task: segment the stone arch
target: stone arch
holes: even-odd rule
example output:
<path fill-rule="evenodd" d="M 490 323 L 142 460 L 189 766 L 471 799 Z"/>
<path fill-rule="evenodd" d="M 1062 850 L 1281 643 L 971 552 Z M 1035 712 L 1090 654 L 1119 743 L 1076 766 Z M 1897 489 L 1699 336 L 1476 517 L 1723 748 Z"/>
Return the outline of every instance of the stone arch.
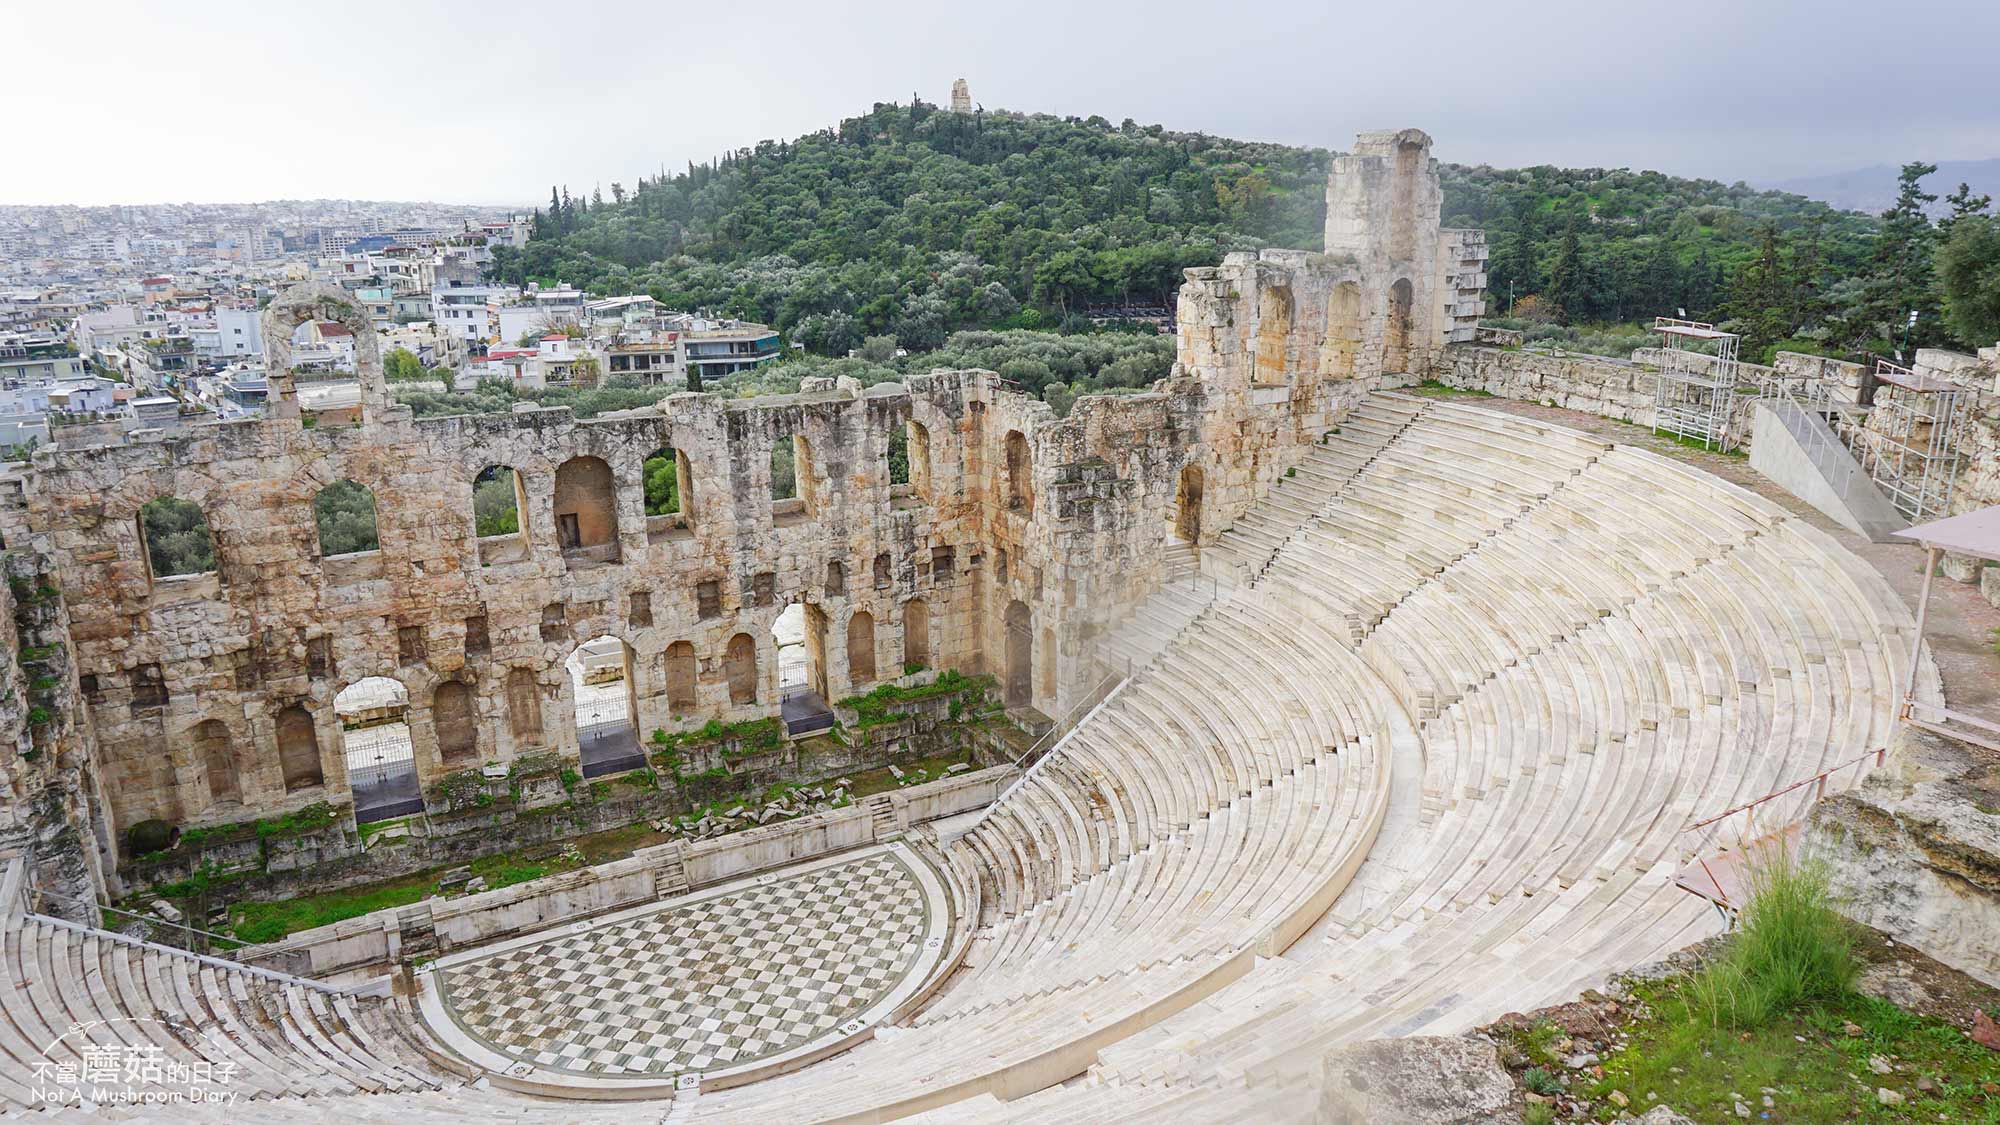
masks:
<path fill-rule="evenodd" d="M 1032 613 L 1026 603 L 1016 600 L 1010 602 L 1005 612 L 1004 622 L 1006 634 L 1005 696 L 1008 706 L 1030 706 L 1033 698 L 1033 647 L 1034 643 Z"/>
<path fill-rule="evenodd" d="M 725 653 L 725 674 L 732 704 L 740 705 L 753 704 L 757 699 L 757 656 L 755 639 L 746 633 L 737 633 L 729 640 Z"/>
<path fill-rule="evenodd" d="M 931 499 L 933 486 L 930 435 L 927 427 L 913 419 L 907 423 L 907 454 L 909 482 L 914 495 L 927 500 Z"/>
<path fill-rule="evenodd" d="M 1253 382 L 1272 383 L 1284 382 L 1288 364 L 1288 351 L 1295 314 L 1295 300 L 1291 286 L 1283 284 L 1266 284 L 1260 286 L 1258 297 L 1258 315 L 1254 359 Z"/>
<path fill-rule="evenodd" d="M 380 550 L 379 527 L 375 498 L 371 490 L 351 479 L 341 477 L 323 488 L 314 496 L 313 507 L 321 558 L 331 558 Z"/>
<path fill-rule="evenodd" d="M 449 680 L 438 685 L 433 695 L 431 711 L 435 737 L 442 764 L 448 767 L 469 765 L 478 760 L 477 720 L 470 687 L 461 681 Z"/>
<path fill-rule="evenodd" d="M 523 479 L 519 473 L 509 466 L 496 464 L 485 467 L 475 477 L 472 488 L 472 507 L 482 566 L 526 559 L 529 551 L 528 525 L 525 516 L 528 507 Z"/>
<path fill-rule="evenodd" d="M 1004 442 L 1007 471 L 1007 500 L 1009 509 L 1031 516 L 1033 503 L 1032 460 L 1027 440 L 1020 430 L 1009 430 Z"/>
<path fill-rule="evenodd" d="M 638 738 L 637 665 L 631 646 L 615 635 L 601 634 L 578 644 L 564 662 L 571 684 L 579 757 L 584 777 L 595 777 L 636 768 L 644 763 Z"/>
<path fill-rule="evenodd" d="M 1363 301 L 1360 287 L 1355 281 L 1344 281 L 1337 285 L 1329 296 L 1327 321 L 1328 326 L 1323 355 L 1322 373 L 1329 378 L 1346 379 L 1353 377 L 1362 339 Z"/>
<path fill-rule="evenodd" d="M 698 662 L 693 644 L 685 639 L 669 645 L 665 653 L 664 675 L 669 709 L 676 714 L 691 711 L 698 706 L 697 686 Z"/>
<path fill-rule="evenodd" d="M 620 555 L 615 483 L 610 466 L 601 458 L 586 455 L 572 458 L 559 466 L 555 474 L 553 508 L 559 546 L 566 557 L 573 561 L 617 562 Z"/>
<path fill-rule="evenodd" d="M 872 682 L 876 677 L 876 647 L 875 628 L 872 615 L 865 611 L 857 611 L 849 617 L 846 636 L 847 659 L 850 683 L 855 689 Z"/>
<path fill-rule="evenodd" d="M 1386 374 L 1407 372 L 1411 362 L 1413 303 L 1413 286 L 1407 278 L 1399 279 L 1390 287 L 1384 335 L 1384 353 L 1382 371 Z"/>
<path fill-rule="evenodd" d="M 1199 545 L 1201 536 L 1204 478 L 1203 470 L 1196 464 L 1188 464 L 1182 469 L 1178 479 L 1176 499 L 1175 534 L 1182 541 L 1192 545 Z"/>
<path fill-rule="evenodd" d="M 242 802 L 242 792 L 238 761 L 226 726 L 220 720 L 208 719 L 196 725 L 190 734 L 196 758 L 202 763 L 210 805 Z"/>
<path fill-rule="evenodd" d="M 517 744 L 523 746 L 541 746 L 544 740 L 544 725 L 540 707 L 540 688 L 534 670 L 524 667 L 516 667 L 509 671 L 506 680 L 506 696 L 508 704 L 510 731 Z"/>
<path fill-rule="evenodd" d="M 906 669 L 928 667 L 932 664 L 931 654 L 928 606 L 923 598 L 914 598 L 903 605 L 904 664 Z"/>
<path fill-rule="evenodd" d="M 309 322 L 335 322 L 345 326 L 354 340 L 356 376 L 360 389 L 363 420 L 378 418 L 389 404 L 377 335 L 367 310 L 346 290 L 318 281 L 290 287 L 274 297 L 262 316 L 263 353 L 269 386 L 268 414 L 273 418 L 298 418 L 299 406 L 292 376 L 293 334 L 298 327 Z"/>
<path fill-rule="evenodd" d="M 217 571 L 213 535 L 200 505 L 172 496 L 161 496 L 147 502 L 138 510 L 137 525 L 149 579 L 161 579 L 202 574 Z"/>
<path fill-rule="evenodd" d="M 312 715 L 303 705 L 295 703 L 281 710 L 276 718 L 276 735 L 283 781 L 286 792 L 293 792 L 323 784 L 324 776 L 316 729 Z"/>
<path fill-rule="evenodd" d="M 409 717 L 410 695 L 406 684 L 389 676 L 367 676 L 346 686 L 333 699 L 356 823 L 370 823 L 418 811 L 423 805 Z"/>

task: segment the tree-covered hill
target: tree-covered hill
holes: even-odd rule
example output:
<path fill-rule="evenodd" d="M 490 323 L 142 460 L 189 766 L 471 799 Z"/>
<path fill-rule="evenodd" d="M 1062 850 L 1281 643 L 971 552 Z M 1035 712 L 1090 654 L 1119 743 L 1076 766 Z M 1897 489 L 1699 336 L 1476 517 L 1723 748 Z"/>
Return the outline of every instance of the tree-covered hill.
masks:
<path fill-rule="evenodd" d="M 1328 151 L 1173 132 L 1127 122 L 988 112 L 959 116 L 920 102 L 878 105 L 868 114 L 793 141 L 766 141 L 710 164 L 584 195 L 554 188 L 527 248 L 496 253 L 498 273 L 509 281 L 560 280 L 606 293 L 647 291 L 671 307 L 708 309 L 770 321 L 818 355 L 844 355 L 868 336 L 891 335 L 908 351 L 934 350 L 958 329 L 1056 327 L 1086 304 L 1169 302 L 1184 267 L 1215 263 L 1230 249 L 1319 246 Z M 1837 352 L 1885 349 L 1897 341 L 1903 305 L 1922 312 L 1912 343 L 1946 342 L 1951 336 L 1928 261 L 1937 233 L 1833 208 L 1798 196 L 1622 169 L 1444 167 L 1444 223 L 1489 231 L 1491 311 L 1561 322 L 1617 322 L 1676 312 L 1745 323 L 1752 357 L 1779 344 Z"/>

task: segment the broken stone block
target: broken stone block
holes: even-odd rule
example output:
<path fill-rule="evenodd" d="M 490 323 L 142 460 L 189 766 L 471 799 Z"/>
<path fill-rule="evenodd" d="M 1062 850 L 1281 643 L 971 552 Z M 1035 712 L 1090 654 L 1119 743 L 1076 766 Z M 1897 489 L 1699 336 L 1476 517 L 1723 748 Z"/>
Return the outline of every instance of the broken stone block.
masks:
<path fill-rule="evenodd" d="M 181 911 L 165 900 L 157 900 L 151 904 L 150 910 L 157 916 L 170 923 L 178 924 L 182 922 L 183 916 Z"/>

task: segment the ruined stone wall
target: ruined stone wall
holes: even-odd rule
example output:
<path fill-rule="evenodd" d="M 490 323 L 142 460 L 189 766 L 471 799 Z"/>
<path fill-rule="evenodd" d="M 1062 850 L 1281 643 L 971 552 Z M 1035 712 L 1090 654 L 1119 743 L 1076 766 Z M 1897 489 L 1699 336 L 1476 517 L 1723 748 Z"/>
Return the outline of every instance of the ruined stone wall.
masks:
<path fill-rule="evenodd" d="M 95 834 L 101 797 L 92 754 L 91 721 L 80 694 L 63 595 L 48 561 L 26 551 L 10 550 L 0 555 L 5 584 L 0 590 L 0 854 L 21 854 L 30 857 L 29 885 L 53 896 L 35 903 L 41 912 L 95 923 L 89 905 L 104 884 L 99 838 Z"/>
<path fill-rule="evenodd" d="M 338 427 L 255 421 L 199 427 L 171 442 L 43 453 L 34 464 L 14 529 L 46 545 L 70 589 L 78 664 L 95 719 L 115 830 L 155 815 L 179 823 L 240 819 L 346 795 L 333 694 L 365 676 L 386 676 L 406 685 L 419 774 L 428 782 L 443 772 L 430 704 L 441 685 L 456 681 L 472 688 L 477 761 L 505 762 L 534 749 L 575 754 L 572 687 L 563 662 L 580 643 L 608 633 L 631 645 L 640 732 L 770 714 L 778 696 L 773 622 L 789 602 L 808 601 L 825 613 L 824 680 L 833 699 L 867 687 L 848 677 L 846 632 L 857 611 L 872 615 L 878 677 L 892 677 L 906 661 L 976 671 L 985 665 L 981 604 L 988 541 L 1010 544 L 1030 576 L 1041 566 L 1025 514 L 1007 511 L 986 480 L 1012 426 L 982 424 L 999 390 L 993 375 L 919 378 L 921 388 L 732 401 L 687 394 L 642 415 L 578 422 L 564 409 Z M 219 571 L 190 577 L 153 578 L 139 531 L 139 506 L 161 495 L 199 504 L 213 531 Z M 374 492 L 379 550 L 322 558 L 311 503 L 323 486 L 346 478 Z M 524 533 L 500 544 L 474 536 L 472 480 L 492 464 L 521 474 Z M 690 465 L 682 520 L 646 517 L 640 476 L 644 459 L 671 445 Z M 279 743 L 280 714 L 296 703 L 309 713 L 322 784 L 287 784 Z M 924 496 L 888 483 L 888 439 L 912 418 L 929 431 Z M 562 549 L 555 530 L 563 505 L 583 505 L 615 531 L 607 545 Z M 771 501 L 771 448 L 803 437 L 801 502 Z M 666 649 L 685 640 L 696 652 L 695 706 L 668 706 Z M 195 727 L 213 720 L 225 730 L 239 801 L 217 801 L 230 788 L 196 750 Z M 732 701 L 724 653 L 740 633 L 756 648 L 755 700 Z M 611 490 L 556 491 L 566 467 L 591 457 L 607 466 Z M 904 652 L 904 613 L 915 602 L 928 617 L 929 653 Z M 1039 588 L 1026 582 L 1017 596 L 1039 600 Z"/>
<path fill-rule="evenodd" d="M 1094 642 L 1159 584 L 1170 542 L 1211 543 L 1369 389 L 1427 375 L 1483 281 L 1478 232 L 1439 233 L 1437 171 L 1423 133 L 1366 134 L 1329 176 L 1328 254 L 1270 250 L 1187 272 L 1174 373 L 1148 394 L 1083 397 L 1065 419 L 986 372 L 937 372 L 863 390 L 849 385 L 744 401 L 680 393 L 651 408 L 581 422 L 562 408 L 419 420 L 389 400 L 366 319 L 345 293 L 306 285 L 278 296 L 265 319 L 273 389 L 267 418 L 186 428 L 133 444 L 45 450 L 8 482 L 19 502 L 0 506 L 0 533 L 45 555 L 69 594 L 75 661 L 108 805 L 98 821 L 108 841 L 147 817 L 185 825 L 232 823 L 350 797 L 334 695 L 364 677 L 385 676 L 404 685 L 419 781 L 532 753 L 578 758 L 569 655 L 602 634 L 624 641 L 639 734 L 772 715 L 779 702 L 774 622 L 790 603 L 806 602 L 816 684 L 834 701 L 916 665 L 992 674 L 1010 704 L 1057 718 L 1090 692 Z M 284 361 L 296 325 L 325 318 L 349 323 L 359 340 L 360 421 L 302 418 Z M 139 526 L 141 505 L 167 495 L 199 505 L 213 534 L 217 570 L 179 578 L 153 575 Z M 313 501 L 341 480 L 364 486 L 374 497 L 377 549 L 323 554 Z M 475 479 L 492 466 L 518 474 L 521 531 L 479 538 L 472 506 Z M 646 513 L 642 464 L 666 446 L 680 458 L 681 512 Z M 772 450 L 783 442 L 795 450 L 797 498 L 772 498 Z M 897 432 L 909 435 L 910 483 L 891 483 L 887 453 Z"/>

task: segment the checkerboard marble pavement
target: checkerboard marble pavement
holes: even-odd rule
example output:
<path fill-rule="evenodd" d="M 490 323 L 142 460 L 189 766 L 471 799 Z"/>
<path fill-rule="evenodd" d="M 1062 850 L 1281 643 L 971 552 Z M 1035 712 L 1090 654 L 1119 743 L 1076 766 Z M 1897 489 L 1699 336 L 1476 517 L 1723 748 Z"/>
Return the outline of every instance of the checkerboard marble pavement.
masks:
<path fill-rule="evenodd" d="M 746 1064 L 822 1037 L 893 989 L 921 956 L 927 913 L 923 888 L 902 860 L 884 853 L 829 867 L 497 954 L 440 972 L 445 999 L 460 1027 L 508 1056 L 553 1070 L 600 1075 L 661 1075 Z"/>

